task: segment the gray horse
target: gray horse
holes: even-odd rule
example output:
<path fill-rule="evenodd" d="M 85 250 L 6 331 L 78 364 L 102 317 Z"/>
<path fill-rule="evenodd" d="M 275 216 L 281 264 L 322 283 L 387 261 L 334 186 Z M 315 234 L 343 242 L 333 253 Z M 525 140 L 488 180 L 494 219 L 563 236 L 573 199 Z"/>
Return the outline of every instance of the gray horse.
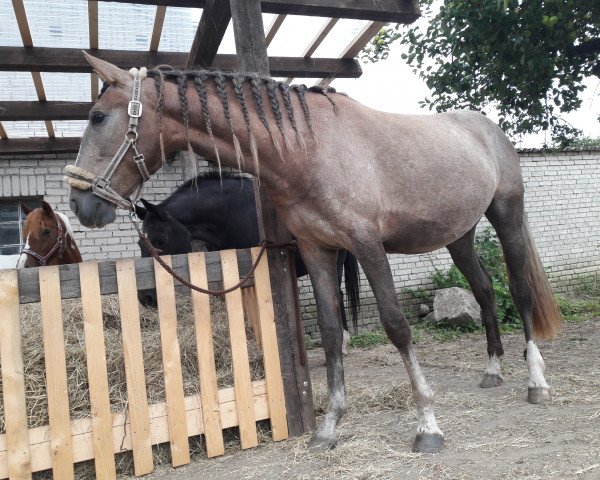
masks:
<path fill-rule="evenodd" d="M 392 343 L 398 348 L 408 373 L 419 416 L 414 451 L 437 452 L 443 447 L 443 435 L 434 417 L 432 392 L 414 354 L 409 326 L 400 307 L 386 253 L 422 254 L 446 246 L 459 269 L 465 274 L 482 309 L 488 344 L 489 361 L 481 386 L 500 386 L 502 349 L 491 282 L 473 249 L 475 227 L 484 214 L 493 225 L 501 242 L 510 276 L 511 292 L 525 327 L 529 401 L 536 404 L 549 398 L 543 360 L 533 340 L 534 331 L 541 339 L 553 336 L 562 323 L 525 219 L 523 203 L 524 189 L 516 150 L 500 129 L 482 115 L 471 112 L 456 112 L 427 116 L 389 114 L 370 109 L 347 97 L 326 89 L 307 90 L 305 86 L 290 86 L 267 77 L 209 71 L 181 71 L 170 69 L 124 71 L 107 62 L 88 56 L 89 63 L 109 86 L 92 109 L 75 166 L 67 167 L 71 208 L 84 226 L 101 227 L 115 220 L 115 208 L 130 206 L 128 199 L 150 175 L 159 169 L 165 154 L 188 149 L 228 167 L 235 167 L 259 177 L 280 218 L 296 238 L 316 293 L 319 325 L 326 357 L 330 401 L 324 417 L 309 444 L 314 447 L 332 447 L 336 440 L 336 427 L 347 408 L 341 350 L 342 336 L 337 289 L 336 255 L 339 249 L 347 249 L 358 258 L 377 300 L 381 322 Z M 130 132 L 116 153 L 115 142 Z"/>

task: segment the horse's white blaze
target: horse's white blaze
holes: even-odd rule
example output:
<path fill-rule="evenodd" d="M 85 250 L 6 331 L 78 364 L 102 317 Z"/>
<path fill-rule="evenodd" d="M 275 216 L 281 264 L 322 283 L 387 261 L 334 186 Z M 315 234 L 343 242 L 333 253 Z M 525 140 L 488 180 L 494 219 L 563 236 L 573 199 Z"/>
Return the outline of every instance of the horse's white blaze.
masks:
<path fill-rule="evenodd" d="M 497 377 L 502 377 L 501 372 L 501 357 L 499 357 L 494 354 L 490 358 L 489 356 L 488 365 L 485 371 L 485 374 L 494 375 L 499 376 Z"/>
<path fill-rule="evenodd" d="M 66 227 L 67 234 L 70 235 L 71 239 L 74 239 L 74 235 L 72 227 L 68 218 L 65 214 L 59 212 L 55 212 L 60 218 L 63 222 Z"/>
<path fill-rule="evenodd" d="M 549 388 L 544 377 L 545 364 L 537 346 L 536 346 L 531 339 L 527 344 L 527 363 L 529 375 L 528 387 L 538 387 Z"/>
<path fill-rule="evenodd" d="M 409 348 L 408 356 L 402 356 L 410 379 L 413 390 L 413 398 L 417 407 L 418 415 L 417 434 L 433 434 L 443 436 L 443 433 L 437 424 L 433 410 L 433 392 L 429 386 L 421 370 L 412 348 Z"/>

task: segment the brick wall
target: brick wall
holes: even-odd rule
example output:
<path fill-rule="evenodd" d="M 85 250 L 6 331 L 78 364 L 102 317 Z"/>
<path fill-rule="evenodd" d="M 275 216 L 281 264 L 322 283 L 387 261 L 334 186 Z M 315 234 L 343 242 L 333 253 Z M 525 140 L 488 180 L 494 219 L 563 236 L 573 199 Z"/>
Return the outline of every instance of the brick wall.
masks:
<path fill-rule="evenodd" d="M 534 152 L 521 152 L 521 162 L 526 188 L 526 209 L 533 234 L 555 290 L 565 292 L 577 285 L 582 276 L 600 272 L 600 201 L 597 196 L 600 189 L 600 151 L 586 152 L 541 153 Z M 139 255 L 136 235 L 124 213 L 119 214 L 116 222 L 99 231 L 82 228 L 68 207 L 66 188 L 62 181 L 62 170 L 66 164 L 73 163 L 76 155 L 45 154 L 7 157 L 0 156 L 0 197 L 42 196 L 54 207 L 67 214 L 71 222 L 84 259 L 111 259 Z M 410 256 L 389 255 L 398 294 L 409 310 L 417 302 L 403 291 L 408 288 L 429 290 L 433 288 L 430 278 L 435 268 L 449 268 L 451 262 L 449 254 L 445 249 L 426 254 Z M 145 186 L 143 196 L 150 201 L 157 202 L 167 197 L 181 182 L 181 166 L 178 160 L 156 174 Z M 316 333 L 315 303 L 308 277 L 300 281 L 300 294 L 307 333 Z M 363 274 L 361 285 L 363 306 L 360 323 L 363 328 L 369 329 L 379 326 L 375 302 Z"/>

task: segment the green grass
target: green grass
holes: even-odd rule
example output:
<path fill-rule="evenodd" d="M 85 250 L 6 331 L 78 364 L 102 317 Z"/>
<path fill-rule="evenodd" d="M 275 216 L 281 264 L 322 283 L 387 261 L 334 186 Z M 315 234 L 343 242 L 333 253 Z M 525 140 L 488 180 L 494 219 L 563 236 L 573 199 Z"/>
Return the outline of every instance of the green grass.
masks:
<path fill-rule="evenodd" d="M 370 332 L 366 332 L 352 337 L 349 346 L 352 348 L 369 348 L 380 345 L 384 344 L 389 343 L 389 339 L 383 330 L 378 329 Z"/>
<path fill-rule="evenodd" d="M 575 322 L 587 320 L 596 317 L 600 317 L 600 275 L 595 275 L 582 278 L 580 286 L 576 289 L 575 294 L 571 297 L 557 296 L 556 298 L 561 312 L 566 321 L 570 321 Z"/>

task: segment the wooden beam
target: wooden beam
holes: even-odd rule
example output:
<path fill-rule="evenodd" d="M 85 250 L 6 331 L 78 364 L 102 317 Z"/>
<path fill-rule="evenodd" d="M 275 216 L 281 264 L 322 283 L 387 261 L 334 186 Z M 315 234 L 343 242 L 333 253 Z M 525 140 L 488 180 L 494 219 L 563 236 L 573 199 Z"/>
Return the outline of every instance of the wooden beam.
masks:
<path fill-rule="evenodd" d="M 88 14 L 89 36 L 89 49 L 99 49 L 98 23 L 98 2 L 95 0 L 88 0 Z"/>
<path fill-rule="evenodd" d="M 32 47 L 33 43 L 31 34 L 23 2 L 23 0 L 12 0 L 14 12 L 16 17 L 17 23 L 23 43 L 25 47 Z"/>
<path fill-rule="evenodd" d="M 39 71 L 62 72 L 91 72 L 92 68 L 87 62 L 79 49 L 63 48 L 44 48 L 0 47 L 0 71 Z M 288 57 L 271 57 L 269 61 L 271 68 L 271 75 L 275 77 L 285 77 L 289 76 L 313 78 L 334 75 L 341 78 L 357 78 L 363 73 L 359 63 L 352 59 L 312 58 Z M 169 64 L 176 68 L 185 67 L 188 59 L 188 54 L 184 52 L 149 52 L 100 49 L 88 52 L 93 55 L 110 62 L 122 68 L 129 68 L 133 66 L 150 66 Z M 238 57 L 234 55 L 217 55 L 212 67 L 224 70 L 234 70 L 239 69 Z"/>
<path fill-rule="evenodd" d="M 166 13 L 166 6 L 157 6 L 150 44 L 149 51 L 154 52 L 158 50 Z"/>
<path fill-rule="evenodd" d="M 272 289 L 273 306 L 276 320 L 282 376 L 284 380 L 284 389 L 289 433 L 295 437 L 315 428 L 315 420 L 310 379 L 306 357 L 303 334 L 297 335 L 297 326 L 301 321 L 294 261 L 290 252 L 284 249 L 270 249 L 268 253 L 269 267 Z M 260 0 L 230 0 L 236 47 L 242 70 L 262 74 L 268 74 L 270 70 L 260 4 Z M 258 221 L 261 238 L 267 238 L 275 242 L 285 242 L 291 240 L 291 235 L 282 223 L 278 222 L 274 209 L 265 191 L 259 188 L 259 182 L 254 182 Z"/>
<path fill-rule="evenodd" d="M 273 21 L 266 31 L 265 38 L 267 47 L 270 45 L 276 34 L 280 28 L 287 15 L 277 15 L 273 20 Z"/>
<path fill-rule="evenodd" d="M 69 153 L 78 152 L 81 138 L 76 137 L 65 137 L 49 138 L 45 137 L 27 138 L 18 138 L 8 139 L 6 134 L 1 127 L 0 130 L 0 155 L 28 154 L 51 153 Z"/>
<path fill-rule="evenodd" d="M 2 139 L 3 140 L 8 138 L 7 135 L 6 131 L 4 127 L 0 121 L 0 139 Z"/>
<path fill-rule="evenodd" d="M 231 12 L 228 0 L 206 0 L 203 10 L 186 64 L 187 69 L 196 66 L 206 68 L 211 67 L 217 55 L 218 50 L 230 21 L 231 17 Z"/>
<path fill-rule="evenodd" d="M 420 11 L 415 0 L 261 0 L 261 8 L 263 13 L 303 15 L 336 18 L 344 18 L 403 23 L 413 23 L 420 15 Z M 208 0 L 112 0 L 123 3 L 133 3 L 155 5 L 162 5 L 193 8 L 203 8 Z"/>
<path fill-rule="evenodd" d="M 9 102 L 0 102 L 0 117 L 4 121 L 26 121 L 67 120 L 87 120 L 89 111 L 93 104 L 92 102 L 74 102 L 52 101 L 46 102 L 24 101 L 13 101 Z"/>

